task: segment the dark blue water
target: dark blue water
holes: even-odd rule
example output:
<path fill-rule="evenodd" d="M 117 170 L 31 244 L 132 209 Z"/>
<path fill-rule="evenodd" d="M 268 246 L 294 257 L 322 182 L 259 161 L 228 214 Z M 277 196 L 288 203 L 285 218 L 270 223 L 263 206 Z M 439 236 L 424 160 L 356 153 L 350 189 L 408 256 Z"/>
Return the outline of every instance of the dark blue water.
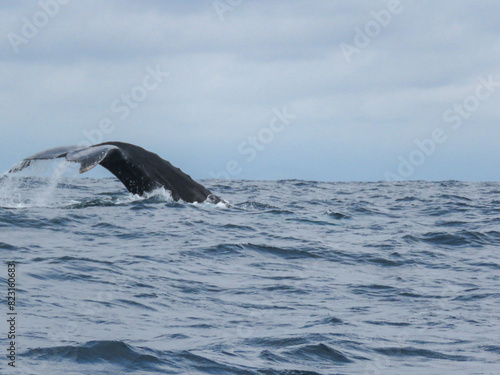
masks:
<path fill-rule="evenodd" d="M 298 181 L 203 181 L 212 191 L 230 202 L 232 206 L 170 202 L 167 194 L 161 192 L 146 199 L 131 196 L 116 179 L 67 179 L 17 178 L 0 181 L 0 235 L 1 279 L 0 374 L 270 374 L 500 374 L 500 183 L 429 182 L 333 183 Z M 17 262 L 17 307 L 18 311 L 16 372 L 7 366 L 6 282 L 7 262 Z"/>

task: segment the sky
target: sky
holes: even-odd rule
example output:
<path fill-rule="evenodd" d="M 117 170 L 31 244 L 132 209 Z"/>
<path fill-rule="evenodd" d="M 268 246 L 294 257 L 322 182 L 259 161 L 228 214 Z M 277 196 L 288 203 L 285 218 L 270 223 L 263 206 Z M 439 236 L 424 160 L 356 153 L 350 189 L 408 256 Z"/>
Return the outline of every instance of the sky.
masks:
<path fill-rule="evenodd" d="M 498 0 L 457 0 L 425 1 L 409 0 L 307 1 L 223 0 L 219 1 L 121 0 L 46 0 L 36 1 L 10 0 L 0 2 L 0 172 L 4 172 L 21 159 L 42 150 L 63 145 L 87 145 L 109 140 L 133 143 L 155 152 L 196 179 L 212 178 L 273 180 L 292 179 L 331 181 L 438 180 L 500 181 L 500 29 Z"/>

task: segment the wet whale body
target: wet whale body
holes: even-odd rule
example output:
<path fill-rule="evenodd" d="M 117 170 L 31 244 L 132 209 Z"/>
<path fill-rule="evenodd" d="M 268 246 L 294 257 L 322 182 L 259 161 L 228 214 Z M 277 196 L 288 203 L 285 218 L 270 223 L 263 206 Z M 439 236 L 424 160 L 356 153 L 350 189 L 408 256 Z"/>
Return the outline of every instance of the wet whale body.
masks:
<path fill-rule="evenodd" d="M 214 203 L 221 202 L 220 198 L 214 195 L 206 188 L 195 181 L 189 176 L 156 154 L 135 145 L 121 142 L 106 142 L 91 146 L 75 146 L 57 147 L 43 151 L 24 159 L 10 170 L 9 173 L 17 172 L 26 168 L 38 160 L 44 160 L 60 158 L 64 158 L 68 161 L 80 164 L 79 172 L 84 173 L 99 165 L 107 169 L 119 179 L 132 194 L 143 195 L 162 187 L 170 191 L 174 200 L 182 200 L 186 202 L 202 202 L 208 199 Z"/>

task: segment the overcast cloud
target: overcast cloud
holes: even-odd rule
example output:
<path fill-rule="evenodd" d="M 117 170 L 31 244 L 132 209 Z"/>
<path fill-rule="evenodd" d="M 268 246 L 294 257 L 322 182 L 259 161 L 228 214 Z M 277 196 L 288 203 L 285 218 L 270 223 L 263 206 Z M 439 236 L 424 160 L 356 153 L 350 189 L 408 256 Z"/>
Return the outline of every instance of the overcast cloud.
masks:
<path fill-rule="evenodd" d="M 500 108 L 500 30 L 498 1 L 444 0 L 437 2 L 409 0 L 309 1 L 301 0 L 143 1 L 43 0 L 39 2 L 14 0 L 0 2 L 0 82 L 1 172 L 6 170 L 22 158 L 47 148 L 63 145 L 116 140 L 134 143 L 157 153 L 196 178 L 224 177 L 254 179 L 292 178 L 328 181 L 406 179 L 500 180 Z"/>

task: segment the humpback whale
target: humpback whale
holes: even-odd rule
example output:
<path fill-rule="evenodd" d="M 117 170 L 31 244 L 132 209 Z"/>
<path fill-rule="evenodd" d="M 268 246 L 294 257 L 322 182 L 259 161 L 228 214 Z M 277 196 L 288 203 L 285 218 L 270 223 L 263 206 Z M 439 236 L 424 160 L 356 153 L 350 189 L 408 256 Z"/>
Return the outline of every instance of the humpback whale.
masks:
<path fill-rule="evenodd" d="M 10 170 L 9 174 L 20 171 L 31 165 L 34 161 L 61 158 L 65 158 L 68 162 L 80 163 L 79 173 L 87 172 L 99 164 L 108 170 L 118 178 L 131 193 L 141 195 L 162 187 L 170 191 L 174 200 L 182 200 L 186 202 L 202 202 L 208 199 L 215 204 L 222 200 L 176 167 L 156 154 L 135 145 L 121 142 L 106 142 L 90 146 L 69 146 L 52 148 L 38 153 L 24 159 Z"/>

